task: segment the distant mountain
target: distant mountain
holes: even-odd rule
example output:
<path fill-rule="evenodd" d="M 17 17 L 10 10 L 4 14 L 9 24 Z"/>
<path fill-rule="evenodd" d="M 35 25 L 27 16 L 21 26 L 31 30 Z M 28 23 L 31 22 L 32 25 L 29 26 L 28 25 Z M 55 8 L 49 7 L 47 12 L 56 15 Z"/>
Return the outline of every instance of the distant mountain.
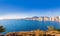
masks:
<path fill-rule="evenodd" d="M 38 18 L 40 17 L 34 16 L 31 18 Z"/>

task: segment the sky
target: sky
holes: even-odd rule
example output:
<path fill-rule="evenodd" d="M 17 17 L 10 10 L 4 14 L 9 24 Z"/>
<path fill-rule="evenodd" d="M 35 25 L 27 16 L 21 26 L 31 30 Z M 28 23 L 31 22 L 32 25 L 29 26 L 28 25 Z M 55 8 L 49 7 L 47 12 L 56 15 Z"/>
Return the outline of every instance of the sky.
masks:
<path fill-rule="evenodd" d="M 0 17 L 3 18 L 8 18 L 9 15 L 9 17 L 18 18 L 16 17 L 21 18 L 26 17 L 39 16 L 60 16 L 60 0 L 0 0 Z"/>

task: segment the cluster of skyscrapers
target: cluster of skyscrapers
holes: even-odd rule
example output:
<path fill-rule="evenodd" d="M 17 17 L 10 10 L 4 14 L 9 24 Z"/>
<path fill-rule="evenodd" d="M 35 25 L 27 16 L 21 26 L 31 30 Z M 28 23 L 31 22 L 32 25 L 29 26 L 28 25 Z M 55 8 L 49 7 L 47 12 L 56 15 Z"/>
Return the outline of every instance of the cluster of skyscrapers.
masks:
<path fill-rule="evenodd" d="M 43 17 L 37 17 L 25 18 L 27 20 L 34 20 L 45 21 L 56 21 L 60 22 L 60 17 L 59 16 L 49 17 L 45 16 Z"/>

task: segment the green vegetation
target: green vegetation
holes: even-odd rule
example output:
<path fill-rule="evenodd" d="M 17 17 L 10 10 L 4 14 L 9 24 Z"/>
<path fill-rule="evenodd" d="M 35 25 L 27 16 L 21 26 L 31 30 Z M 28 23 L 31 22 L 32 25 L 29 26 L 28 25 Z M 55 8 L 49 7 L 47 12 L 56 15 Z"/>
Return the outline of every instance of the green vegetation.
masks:
<path fill-rule="evenodd" d="M 56 29 L 56 28 L 52 26 L 48 26 L 48 30 L 55 30 L 60 31 L 60 29 Z"/>
<path fill-rule="evenodd" d="M 60 31 L 60 29 L 56 29 L 54 30 Z"/>
<path fill-rule="evenodd" d="M 0 26 L 0 33 L 5 32 L 5 28 L 2 26 Z"/>
<path fill-rule="evenodd" d="M 52 26 L 47 26 L 48 28 L 48 30 L 53 30 L 56 29 Z"/>

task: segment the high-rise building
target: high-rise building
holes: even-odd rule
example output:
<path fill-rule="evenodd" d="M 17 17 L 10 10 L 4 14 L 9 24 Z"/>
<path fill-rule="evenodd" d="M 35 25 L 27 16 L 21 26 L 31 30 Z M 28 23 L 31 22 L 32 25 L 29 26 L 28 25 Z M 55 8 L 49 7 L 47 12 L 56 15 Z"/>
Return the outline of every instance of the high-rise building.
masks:
<path fill-rule="evenodd" d="M 39 17 L 39 20 L 42 21 L 43 21 L 43 17 Z"/>
<path fill-rule="evenodd" d="M 44 21 L 49 21 L 51 19 L 49 17 L 45 16 L 44 17 Z"/>
<path fill-rule="evenodd" d="M 59 21 L 59 17 L 57 16 L 53 17 L 52 16 L 51 21 Z"/>
<path fill-rule="evenodd" d="M 49 21 L 51 19 L 49 17 L 45 16 L 43 17 L 39 17 L 39 20 L 42 21 Z"/>

